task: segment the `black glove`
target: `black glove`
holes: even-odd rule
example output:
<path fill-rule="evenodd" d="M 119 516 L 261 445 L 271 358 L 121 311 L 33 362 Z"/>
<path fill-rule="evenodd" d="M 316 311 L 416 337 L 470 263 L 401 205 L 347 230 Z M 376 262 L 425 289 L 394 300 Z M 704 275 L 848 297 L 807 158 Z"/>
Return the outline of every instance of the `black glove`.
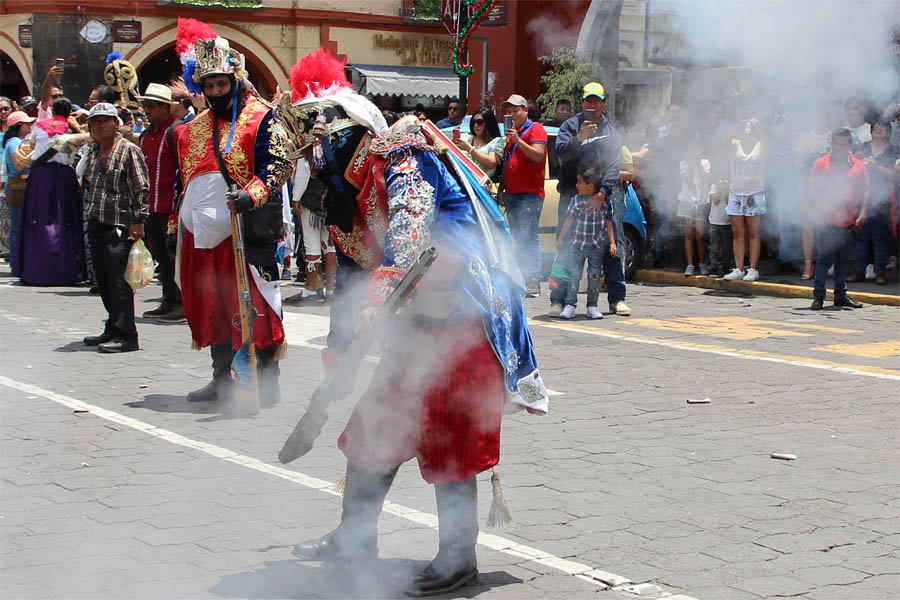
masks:
<path fill-rule="evenodd" d="M 253 202 L 248 192 L 242 189 L 237 189 L 226 193 L 226 197 L 233 205 L 236 212 L 241 213 L 250 211 L 253 207 Z"/>

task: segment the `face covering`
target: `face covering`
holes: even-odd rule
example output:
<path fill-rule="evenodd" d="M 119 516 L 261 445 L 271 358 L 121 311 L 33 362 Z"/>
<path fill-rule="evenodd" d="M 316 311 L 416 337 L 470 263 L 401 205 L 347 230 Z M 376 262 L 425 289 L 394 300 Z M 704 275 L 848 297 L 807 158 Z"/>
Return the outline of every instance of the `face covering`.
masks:
<path fill-rule="evenodd" d="M 228 92 L 220 96 L 207 96 L 206 100 L 213 112 L 222 120 L 226 120 L 230 122 L 232 117 L 232 110 L 231 103 L 233 95 L 231 88 Z"/>

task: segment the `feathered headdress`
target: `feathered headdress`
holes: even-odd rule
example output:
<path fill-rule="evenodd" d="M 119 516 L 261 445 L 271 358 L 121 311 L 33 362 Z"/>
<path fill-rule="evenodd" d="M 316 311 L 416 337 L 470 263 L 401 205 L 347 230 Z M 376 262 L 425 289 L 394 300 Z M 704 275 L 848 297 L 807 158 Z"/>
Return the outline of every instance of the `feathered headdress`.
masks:
<path fill-rule="evenodd" d="M 363 125 L 377 136 L 387 132 L 387 125 L 380 110 L 369 100 L 354 92 L 345 74 L 346 59 L 338 62 L 327 50 L 319 48 L 303 57 L 291 68 L 289 80 L 292 92 L 284 94 L 278 104 L 280 117 L 298 148 L 302 149 L 312 144 L 314 148 L 314 159 L 318 157 L 318 141 L 344 129 L 357 125 Z M 346 116 L 335 113 L 335 107 L 341 109 Z"/>
<path fill-rule="evenodd" d="M 114 104 L 125 107 L 138 107 L 139 103 L 136 98 L 139 93 L 138 79 L 136 70 L 132 64 L 126 60 L 120 52 L 115 51 L 108 54 L 104 71 L 104 79 L 107 85 L 117 92 L 119 97 Z"/>
<path fill-rule="evenodd" d="M 196 95 L 202 94 L 201 77 L 217 73 L 228 74 L 236 71 L 229 63 L 238 61 L 242 70 L 244 61 L 237 52 L 229 49 L 227 41 L 219 37 L 215 30 L 207 24 L 195 19 L 185 18 L 178 18 L 176 41 L 176 50 L 183 68 L 183 79 L 190 92 Z M 221 44 L 216 44 L 220 39 L 223 45 L 222 52 L 215 52 Z M 231 52 L 240 57 L 237 61 L 232 57 Z"/>
<path fill-rule="evenodd" d="M 326 50 L 318 48 L 314 52 L 303 57 L 291 68 L 289 82 L 292 88 L 291 97 L 292 104 L 316 98 L 322 98 L 332 95 L 342 89 L 352 90 L 352 87 L 345 74 L 346 57 L 343 61 L 338 61 Z"/>

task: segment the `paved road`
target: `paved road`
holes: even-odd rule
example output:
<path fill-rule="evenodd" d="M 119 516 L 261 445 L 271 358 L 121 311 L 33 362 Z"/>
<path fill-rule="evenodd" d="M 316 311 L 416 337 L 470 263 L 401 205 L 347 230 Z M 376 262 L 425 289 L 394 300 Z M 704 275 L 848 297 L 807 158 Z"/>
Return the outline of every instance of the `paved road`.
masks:
<path fill-rule="evenodd" d="M 900 595 L 900 444 L 898 440 L 900 345 L 897 307 L 811 313 L 806 300 L 718 296 L 693 288 L 630 286 L 629 297 L 635 316 L 565 322 L 545 320 L 546 298 L 526 301 L 544 379 L 557 394 L 549 416 L 514 415 L 504 420 L 501 478 L 515 521 L 504 530 L 484 529 L 479 544 L 480 583 L 461 595 L 482 598 L 656 598 L 714 600 L 781 598 L 880 600 Z M 317 448 L 286 468 L 274 457 L 321 375 L 318 354 L 328 322 L 324 307 L 290 308 L 286 318 L 292 347 L 283 365 L 284 403 L 251 419 L 225 419 L 214 407 L 189 406 L 182 396 L 209 376 L 208 353 L 191 351 L 186 326 L 139 322 L 142 352 L 102 356 L 80 345 L 81 336 L 101 331 L 102 306 L 85 288 L 27 288 L 0 278 L 0 553 L 0 594 L 4 598 L 397 598 L 403 579 L 433 556 L 437 543 L 434 497 L 411 463 L 401 469 L 380 524 L 382 560 L 377 572 L 353 573 L 291 559 L 291 544 L 326 532 L 338 522 L 340 498 L 332 490 L 345 465 L 334 443 L 353 401 L 337 405 Z M 160 289 L 154 285 L 138 293 L 138 313 L 154 306 Z M 490 483 L 480 477 L 480 511 L 483 524 L 490 501 Z M 771 453 L 795 454 L 795 461 L 772 460 Z M 709 397 L 709 404 L 686 404 Z"/>

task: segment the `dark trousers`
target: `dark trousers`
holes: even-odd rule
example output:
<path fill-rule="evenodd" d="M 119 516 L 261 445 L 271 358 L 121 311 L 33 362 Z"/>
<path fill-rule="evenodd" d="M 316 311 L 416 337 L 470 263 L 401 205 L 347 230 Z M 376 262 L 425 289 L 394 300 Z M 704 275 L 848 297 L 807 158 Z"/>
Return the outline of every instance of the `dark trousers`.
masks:
<path fill-rule="evenodd" d="M 824 225 L 816 233 L 816 245 L 817 255 L 814 279 L 814 298 L 824 300 L 826 293 L 826 282 L 828 269 L 834 265 L 834 297 L 836 301 L 846 297 L 847 291 L 846 278 L 848 269 L 847 262 L 848 255 L 853 247 L 855 238 L 849 227 L 838 227 L 831 225 Z"/>
<path fill-rule="evenodd" d="M 88 221 L 88 241 L 93 259 L 93 269 L 103 304 L 109 316 L 106 322 L 104 332 L 114 340 L 125 341 L 137 340 L 138 335 L 134 319 L 134 292 L 125 280 L 124 275 L 132 243 L 125 228 L 117 228 L 94 221 Z"/>
<path fill-rule="evenodd" d="M 181 293 L 174 280 L 175 271 L 174 266 L 174 257 L 169 251 L 167 240 L 168 214 L 164 213 L 151 213 L 144 224 L 145 241 L 149 248 L 153 258 L 157 263 L 157 274 L 163 289 L 163 302 L 181 304 Z"/>
<path fill-rule="evenodd" d="M 722 225 L 710 224 L 709 231 L 710 248 L 709 265 L 711 271 L 716 272 L 727 269 L 730 263 L 729 258 L 733 251 L 733 235 L 730 225 Z"/>

